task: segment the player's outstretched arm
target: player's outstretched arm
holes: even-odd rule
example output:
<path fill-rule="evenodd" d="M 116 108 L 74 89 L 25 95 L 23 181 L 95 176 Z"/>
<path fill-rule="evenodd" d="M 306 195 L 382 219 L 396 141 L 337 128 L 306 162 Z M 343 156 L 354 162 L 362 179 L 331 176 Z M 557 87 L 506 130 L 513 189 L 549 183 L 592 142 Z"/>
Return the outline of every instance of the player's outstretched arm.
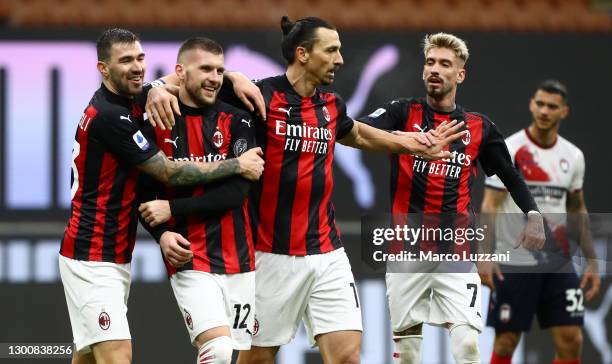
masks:
<path fill-rule="evenodd" d="M 178 102 L 179 86 L 179 80 L 176 74 L 170 74 L 161 78 L 165 84 L 163 87 L 154 87 L 148 92 L 145 110 L 148 116 L 148 120 L 153 127 L 158 127 L 163 130 L 170 129 L 175 125 L 175 114 L 181 115 Z M 227 79 L 233 87 L 233 91 L 237 98 L 241 100 L 248 111 L 252 112 L 257 111 L 265 121 L 266 112 L 265 102 L 260 90 L 253 82 L 240 72 L 233 71 L 224 73 L 224 79 Z"/>
<path fill-rule="evenodd" d="M 601 280 L 599 274 L 597 256 L 592 243 L 592 237 L 590 227 L 590 221 L 584 197 L 583 190 L 567 193 L 566 205 L 568 216 L 567 222 L 569 232 L 577 232 L 577 239 L 584 255 L 587 259 L 587 263 L 582 276 L 580 287 L 584 290 L 590 285 L 589 290 L 585 292 L 585 297 L 587 301 L 591 300 L 599 291 Z"/>
<path fill-rule="evenodd" d="M 479 248 L 479 252 L 486 253 L 493 253 L 495 249 L 495 238 L 494 234 L 495 228 L 495 216 L 499 208 L 506 197 L 508 191 L 494 189 L 489 187 L 485 187 L 481 209 L 481 214 L 480 225 L 494 227 L 486 230 L 485 239 L 480 242 Z M 488 261 L 480 261 L 477 265 L 482 284 L 488 286 L 491 290 L 495 290 L 493 275 L 495 275 L 500 281 L 504 279 L 503 275 L 497 263 Z"/>
<path fill-rule="evenodd" d="M 140 170 L 167 185 L 174 186 L 181 186 L 199 184 L 205 183 L 234 175 L 240 175 L 245 178 L 253 181 L 258 180 L 263 171 L 264 162 L 261 157 L 263 154 L 261 148 L 253 148 L 243 154 L 239 157 L 217 162 L 205 163 L 186 161 L 171 161 L 160 151 L 152 157 L 137 166 Z"/>
<path fill-rule="evenodd" d="M 436 134 L 430 134 L 397 132 L 391 133 L 376 128 L 361 122 L 355 121 L 353 128 L 343 139 L 338 141 L 342 144 L 363 150 L 374 151 L 385 151 L 393 153 L 408 153 L 418 155 L 427 160 L 434 160 L 452 157 L 451 153 L 447 151 L 443 151 L 443 148 L 455 140 L 463 136 L 465 132 L 460 130 L 465 123 L 454 121 L 450 123 L 444 122 L 436 129 Z"/>

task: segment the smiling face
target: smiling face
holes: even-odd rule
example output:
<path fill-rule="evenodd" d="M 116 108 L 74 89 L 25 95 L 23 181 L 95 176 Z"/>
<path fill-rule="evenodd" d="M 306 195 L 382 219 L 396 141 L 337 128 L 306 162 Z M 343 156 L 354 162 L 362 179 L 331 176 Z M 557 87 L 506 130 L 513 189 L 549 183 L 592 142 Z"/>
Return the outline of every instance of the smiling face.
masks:
<path fill-rule="evenodd" d="M 449 94 L 454 95 L 458 84 L 464 81 L 465 75 L 464 62 L 457 56 L 452 49 L 436 47 L 429 50 L 426 55 L 423 73 L 423 78 L 427 93 L 427 95 L 435 99 L 443 99 Z"/>
<path fill-rule="evenodd" d="M 321 27 L 316 30 L 316 39 L 310 51 L 306 50 L 302 47 L 304 53 L 297 57 L 303 62 L 307 72 L 314 80 L 314 84 L 324 85 L 328 85 L 332 84 L 335 78 L 335 73 L 343 64 L 343 59 L 340 52 L 341 44 L 337 30 Z"/>
<path fill-rule="evenodd" d="M 210 52 L 199 49 L 192 49 L 184 53 L 181 57 L 182 63 L 177 64 L 176 69 L 181 85 L 181 98 L 184 103 L 190 106 L 201 107 L 215 103 L 219 91 L 223 83 L 224 63 L 224 58 L 223 54 L 214 54 Z"/>
<path fill-rule="evenodd" d="M 567 105 L 564 101 L 562 95 L 555 93 L 550 93 L 542 90 L 538 90 L 530 101 L 529 107 L 532 114 L 532 124 L 538 129 L 542 131 L 547 131 L 558 128 L 560 123 L 567 115 L 569 110 Z"/>
<path fill-rule="evenodd" d="M 98 61 L 98 68 L 103 77 L 105 85 L 113 92 L 122 96 L 131 97 L 140 94 L 142 91 L 144 76 L 146 68 L 145 59 L 145 55 L 139 41 L 131 43 L 114 43 L 110 50 L 110 56 L 108 60 L 104 61 Z"/>

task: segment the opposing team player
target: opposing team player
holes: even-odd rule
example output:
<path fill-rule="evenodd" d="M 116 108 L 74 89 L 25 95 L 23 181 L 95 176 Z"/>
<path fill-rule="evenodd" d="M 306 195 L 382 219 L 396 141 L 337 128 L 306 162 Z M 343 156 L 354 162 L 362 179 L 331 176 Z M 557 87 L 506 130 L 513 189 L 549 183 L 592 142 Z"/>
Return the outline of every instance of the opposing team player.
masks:
<path fill-rule="evenodd" d="M 331 195 L 333 188 L 332 163 L 335 142 L 366 150 L 416 153 L 427 159 L 450 157 L 450 153 L 440 151 L 444 146 L 463 135 L 457 132 L 461 124 L 448 123 L 440 127 L 436 145 L 421 144 L 420 135 L 399 137 L 353 120 L 346 115 L 346 105 L 336 93 L 323 91 L 318 87 L 333 83 L 335 73 L 343 63 L 338 32 L 332 25 L 321 19 L 312 17 L 292 22 L 285 16 L 280 23 L 283 31 L 282 53 L 288 64 L 286 74 L 258 81 L 266 103 L 267 121 L 254 121 L 257 141 L 264 151 L 266 166 L 262 180 L 253 187 L 250 203 L 254 218 L 253 229 L 256 242 L 256 324 L 251 351 L 240 352 L 239 363 L 273 363 L 280 346 L 289 343 L 303 319 L 311 343 L 319 346 L 324 363 L 359 363 L 362 325 L 357 292 L 350 265 L 341 243 L 340 234 L 336 226 Z M 222 92 L 221 98 L 230 101 L 233 97 Z"/>
<path fill-rule="evenodd" d="M 104 32 L 97 41 L 98 60 L 97 67 L 103 79 L 101 87 L 95 92 L 77 128 L 73 150 L 72 199 L 70 217 L 62 240 L 59 261 L 60 274 L 64 287 L 76 349 L 72 363 L 131 363 L 131 343 L 126 313 L 130 279 L 130 262 L 135 241 L 137 214 L 136 183 L 141 171 L 165 183 L 175 186 L 202 183 L 238 174 L 255 181 L 263 170 L 263 161 L 254 150 L 237 158 L 209 163 L 186 161 L 169 161 L 143 129 L 142 111 L 144 106 L 143 81 L 145 72 L 144 53 L 137 37 L 129 31 L 121 29 L 111 29 Z"/>
<path fill-rule="evenodd" d="M 231 362 L 233 349 L 246 350 L 250 348 L 255 310 L 255 257 L 246 200 L 251 183 L 242 177 L 233 177 L 219 182 L 190 188 L 162 188 L 156 200 L 141 204 L 140 210 L 145 221 L 153 227 L 151 231 L 159 242 L 163 252 L 173 291 L 193 345 L 198 349 L 197 363 L 225 364 Z M 175 127 L 171 130 L 156 129 L 156 141 L 167 156 L 174 160 L 222 160 L 239 156 L 255 146 L 255 133 L 250 114 L 217 100 L 217 94 L 223 82 L 224 58 L 222 46 L 212 40 L 204 38 L 190 38 L 181 45 L 177 59 L 176 71 L 179 81 L 179 106 L 181 115 L 175 115 Z M 178 238 L 184 247 L 179 246 L 174 234 L 180 234 Z M 156 227 L 168 221 L 162 230 Z"/>
<path fill-rule="evenodd" d="M 588 229 L 579 241 L 588 262 L 581 281 L 574 271 L 558 273 L 551 272 L 509 273 L 503 274 L 510 266 L 483 277 L 483 283 L 491 285 L 493 290 L 486 324 L 495 327 L 496 333 L 491 364 L 509 364 L 522 332 L 529 331 L 535 314 L 542 328 L 550 328 L 555 347 L 555 364 L 580 364 L 584 310 L 583 299 L 589 300 L 598 292 L 600 283 L 596 258 Z M 505 140 L 514 163 L 521 171 L 541 211 L 546 214 L 546 220 L 559 244 L 563 242 L 568 223 L 584 221 L 587 211 L 582 188 L 585 170 L 585 159 L 580 149 L 558 134 L 561 122 L 569 113 L 567 88 L 556 80 L 546 80 L 539 84 L 529 103 L 532 119 L 529 127 L 519 131 Z M 519 210 L 508 195 L 506 186 L 496 175 L 487 179 L 482 206 L 482 213 L 503 214 L 510 217 L 501 217 L 503 224 L 498 221 L 496 239 L 498 251 L 510 250 L 515 258 L 508 263 L 537 268 L 543 265 L 542 260 L 525 249 L 512 250 L 514 232 L 513 224 L 506 222 Z M 583 289 L 590 284 L 590 288 L 583 296 Z"/>
<path fill-rule="evenodd" d="M 469 133 L 450 145 L 451 158 L 430 162 L 413 155 L 392 155 L 390 180 L 391 210 L 393 214 L 444 214 L 471 215 L 473 211 L 470 195 L 478 161 L 488 175 L 498 174 L 523 212 L 530 216 L 524 244 L 534 248 L 543 246 L 544 234 L 542 219 L 526 185 L 513 166 L 502 136 L 487 116 L 467 110 L 455 103 L 457 88 L 465 79 L 465 64 L 469 55 L 465 42 L 454 35 L 439 33 L 425 36 L 423 49 L 425 61 L 422 76 L 427 94 L 426 98 L 416 98 L 393 100 L 367 116 L 358 119 L 382 129 L 409 132 L 430 131 L 441 123 L 451 120 L 463 120 Z M 427 323 L 448 328 L 451 340 L 451 351 L 457 363 L 479 363 L 478 335 L 482 328 L 480 308 L 480 280 L 476 271 L 472 273 L 400 273 L 387 272 L 386 278 L 388 299 L 395 346 L 394 363 L 420 363 L 420 346 L 422 339 L 422 324 Z M 452 244 L 455 253 L 464 250 L 468 245 Z M 433 249 L 444 249 L 439 245 Z"/>

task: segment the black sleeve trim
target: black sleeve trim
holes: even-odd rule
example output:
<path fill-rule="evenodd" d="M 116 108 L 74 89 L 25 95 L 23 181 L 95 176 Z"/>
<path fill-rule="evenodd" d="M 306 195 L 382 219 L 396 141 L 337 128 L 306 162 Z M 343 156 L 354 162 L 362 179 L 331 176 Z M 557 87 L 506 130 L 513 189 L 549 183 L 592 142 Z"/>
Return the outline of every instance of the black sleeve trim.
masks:
<path fill-rule="evenodd" d="M 240 207 L 244 202 L 248 194 L 251 183 L 241 177 L 233 177 L 207 189 L 206 192 L 200 196 L 169 200 L 172 216 L 178 216 L 197 215 L 204 218 L 231 210 Z"/>

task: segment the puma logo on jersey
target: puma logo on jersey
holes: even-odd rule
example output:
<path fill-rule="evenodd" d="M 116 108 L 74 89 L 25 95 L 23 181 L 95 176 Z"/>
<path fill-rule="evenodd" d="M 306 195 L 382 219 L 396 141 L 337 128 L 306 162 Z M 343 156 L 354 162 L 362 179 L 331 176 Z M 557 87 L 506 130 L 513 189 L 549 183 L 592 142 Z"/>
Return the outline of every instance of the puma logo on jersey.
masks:
<path fill-rule="evenodd" d="M 416 123 L 415 122 L 414 127 L 417 129 L 421 132 L 423 133 L 424 132 L 427 130 L 427 126 L 423 127 L 423 128 L 419 125 Z"/>
<path fill-rule="evenodd" d="M 173 144 L 175 148 L 179 148 L 177 146 L 177 141 L 179 137 L 177 136 L 174 140 L 167 138 L 164 139 L 164 142 L 168 143 Z"/>
<path fill-rule="evenodd" d="M 287 114 L 287 118 L 291 117 L 290 116 L 291 111 L 292 107 L 287 108 L 289 109 L 279 108 L 277 108 L 278 110 L 283 112 Z"/>
<path fill-rule="evenodd" d="M 131 124 L 132 122 L 130 118 L 129 115 L 127 116 L 120 116 L 120 120 L 128 120 Z"/>
<path fill-rule="evenodd" d="M 248 120 L 248 121 L 244 119 L 241 119 L 241 122 L 247 124 L 250 129 L 251 126 L 251 120 Z"/>

